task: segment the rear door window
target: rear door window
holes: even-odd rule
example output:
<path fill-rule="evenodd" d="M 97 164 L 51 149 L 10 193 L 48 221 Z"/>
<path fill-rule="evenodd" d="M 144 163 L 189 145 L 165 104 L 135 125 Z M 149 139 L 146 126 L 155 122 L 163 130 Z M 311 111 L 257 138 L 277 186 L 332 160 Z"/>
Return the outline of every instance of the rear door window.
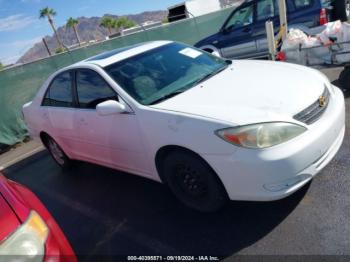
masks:
<path fill-rule="evenodd" d="M 73 107 L 72 82 L 72 77 L 70 72 L 64 72 L 54 78 L 54 79 L 51 83 L 44 98 L 43 103 L 44 106 L 63 107 Z"/>
<path fill-rule="evenodd" d="M 108 100 L 113 100 L 118 101 L 118 96 L 101 76 L 96 72 L 92 70 L 86 69 L 82 69 L 77 71 L 76 80 L 77 84 L 77 88 L 78 102 L 80 108 L 91 109 L 95 109 L 98 104 L 104 102 Z"/>

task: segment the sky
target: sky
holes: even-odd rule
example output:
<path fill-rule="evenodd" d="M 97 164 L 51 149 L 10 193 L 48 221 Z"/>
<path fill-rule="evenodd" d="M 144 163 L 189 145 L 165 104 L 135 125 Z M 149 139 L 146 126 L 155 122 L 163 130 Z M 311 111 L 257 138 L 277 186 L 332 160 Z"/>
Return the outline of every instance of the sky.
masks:
<path fill-rule="evenodd" d="M 42 37 L 54 34 L 46 19 L 39 19 L 39 10 L 47 6 L 54 9 L 58 14 L 53 18 L 57 27 L 64 25 L 69 17 L 78 17 L 83 16 L 87 17 L 98 16 L 102 16 L 107 13 L 117 15 L 136 14 L 144 11 L 161 10 L 165 10 L 170 6 L 184 1 L 181 0 L 134 0 L 130 1 L 122 0 L 0 0 L 0 62 L 3 64 L 9 64 L 14 62 L 30 48 L 35 43 L 41 41 Z"/>

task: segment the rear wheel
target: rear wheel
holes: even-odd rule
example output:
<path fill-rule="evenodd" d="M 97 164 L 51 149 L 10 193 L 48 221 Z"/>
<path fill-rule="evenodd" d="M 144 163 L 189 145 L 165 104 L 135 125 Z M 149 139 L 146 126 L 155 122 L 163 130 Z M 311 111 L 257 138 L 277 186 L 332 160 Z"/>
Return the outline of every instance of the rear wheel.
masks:
<path fill-rule="evenodd" d="M 215 173 L 204 160 L 194 154 L 187 152 L 178 151 L 169 154 L 165 159 L 163 165 L 163 172 L 167 184 L 176 197 L 183 203 L 189 207 L 202 212 L 213 212 L 218 210 L 223 207 L 228 200 L 228 197 L 225 189 Z"/>
<path fill-rule="evenodd" d="M 45 142 L 46 146 L 52 157 L 55 161 L 61 168 L 65 170 L 69 169 L 72 165 L 72 162 L 57 143 L 54 139 L 48 136 L 45 138 Z"/>
<path fill-rule="evenodd" d="M 346 21 L 350 19 L 350 0 L 334 0 L 332 5 L 333 7 L 333 19 L 336 20 Z"/>

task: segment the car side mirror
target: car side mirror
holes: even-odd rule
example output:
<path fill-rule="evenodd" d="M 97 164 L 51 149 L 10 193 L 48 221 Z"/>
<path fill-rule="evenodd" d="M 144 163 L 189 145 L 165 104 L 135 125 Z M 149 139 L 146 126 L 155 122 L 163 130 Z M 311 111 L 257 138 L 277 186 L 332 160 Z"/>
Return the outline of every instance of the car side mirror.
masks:
<path fill-rule="evenodd" d="M 105 116 L 123 113 L 127 111 L 125 105 L 118 102 L 114 100 L 108 100 L 106 101 L 101 103 L 96 106 L 96 110 L 99 115 L 101 116 Z"/>

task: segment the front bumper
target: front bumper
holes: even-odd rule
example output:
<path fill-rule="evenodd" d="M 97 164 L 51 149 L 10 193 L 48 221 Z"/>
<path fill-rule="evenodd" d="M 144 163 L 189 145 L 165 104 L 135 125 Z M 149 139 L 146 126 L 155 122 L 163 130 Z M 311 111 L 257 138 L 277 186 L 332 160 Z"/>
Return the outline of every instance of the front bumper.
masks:
<path fill-rule="evenodd" d="M 293 193 L 303 186 L 325 167 L 332 159 L 340 148 L 344 137 L 345 129 L 345 107 L 343 94 L 337 87 L 335 93 L 333 94 L 327 109 L 319 120 L 311 125 L 307 126 L 308 130 L 303 134 L 298 137 L 287 142 L 270 148 L 259 150 L 246 149 L 241 148 L 231 155 L 220 156 L 207 154 L 203 156 L 216 172 L 221 180 L 231 200 L 271 201 L 283 198 Z"/>

